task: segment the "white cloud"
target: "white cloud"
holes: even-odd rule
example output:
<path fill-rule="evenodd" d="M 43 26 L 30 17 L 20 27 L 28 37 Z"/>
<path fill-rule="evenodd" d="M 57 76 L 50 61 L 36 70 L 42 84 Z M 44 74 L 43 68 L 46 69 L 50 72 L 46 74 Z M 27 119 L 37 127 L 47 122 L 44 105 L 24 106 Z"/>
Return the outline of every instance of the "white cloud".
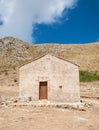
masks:
<path fill-rule="evenodd" d="M 66 10 L 73 8 L 77 2 L 77 0 L 0 0 L 0 19 L 1 23 L 3 20 L 3 25 L 0 26 L 0 37 L 8 36 L 12 36 L 17 37 L 23 40 L 31 42 L 33 39 L 32 34 L 34 30 L 34 25 L 37 24 L 45 23 L 46 24 L 50 24 L 57 21 L 58 20 L 56 19 L 61 17 L 64 10 L 64 9 L 68 9 Z"/>

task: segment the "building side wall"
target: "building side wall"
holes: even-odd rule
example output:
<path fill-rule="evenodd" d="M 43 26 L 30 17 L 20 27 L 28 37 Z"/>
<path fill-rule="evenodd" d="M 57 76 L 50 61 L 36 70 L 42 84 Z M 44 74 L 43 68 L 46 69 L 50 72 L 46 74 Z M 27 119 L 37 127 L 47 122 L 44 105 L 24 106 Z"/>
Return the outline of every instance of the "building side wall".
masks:
<path fill-rule="evenodd" d="M 48 55 L 38 60 L 26 65 L 22 67 L 21 66 L 20 73 L 20 85 L 19 83 L 20 89 L 20 96 L 21 98 L 25 98 L 32 97 L 33 100 L 39 100 L 39 82 L 42 81 L 47 81 L 48 83 L 48 100 L 63 102 L 79 102 L 80 98 L 79 83 L 79 73 L 78 66 L 75 65 L 65 61 L 59 59 L 55 57 L 52 57 Z"/>

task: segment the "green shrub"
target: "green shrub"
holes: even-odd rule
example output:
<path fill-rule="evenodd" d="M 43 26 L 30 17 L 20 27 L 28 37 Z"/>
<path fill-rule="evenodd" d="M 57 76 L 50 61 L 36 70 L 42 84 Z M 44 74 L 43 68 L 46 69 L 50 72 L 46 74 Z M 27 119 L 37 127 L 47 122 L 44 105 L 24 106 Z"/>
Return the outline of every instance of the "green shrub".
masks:
<path fill-rule="evenodd" d="M 99 75 L 96 73 L 94 73 L 86 71 L 81 71 L 79 72 L 80 74 L 80 82 L 86 82 L 99 81 Z"/>

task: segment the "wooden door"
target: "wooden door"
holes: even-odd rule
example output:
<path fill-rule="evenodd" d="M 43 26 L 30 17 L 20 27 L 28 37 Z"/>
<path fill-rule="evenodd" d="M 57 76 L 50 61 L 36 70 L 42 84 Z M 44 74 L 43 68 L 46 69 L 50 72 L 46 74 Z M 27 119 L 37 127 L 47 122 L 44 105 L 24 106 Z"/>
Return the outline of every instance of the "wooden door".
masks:
<path fill-rule="evenodd" d="M 47 99 L 48 98 L 47 95 L 47 82 L 40 82 L 39 85 L 39 99 Z"/>

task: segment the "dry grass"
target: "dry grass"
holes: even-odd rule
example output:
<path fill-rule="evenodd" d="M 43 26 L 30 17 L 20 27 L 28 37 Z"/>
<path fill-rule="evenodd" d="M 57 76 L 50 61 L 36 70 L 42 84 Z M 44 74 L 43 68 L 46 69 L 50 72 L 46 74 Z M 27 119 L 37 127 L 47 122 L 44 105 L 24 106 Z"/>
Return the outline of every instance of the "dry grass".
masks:
<path fill-rule="evenodd" d="M 49 53 L 64 59 L 67 60 L 68 60 L 77 64 L 80 65 L 80 70 L 94 71 L 95 72 L 99 73 L 99 42 L 95 43 L 87 44 L 83 44 L 79 45 L 75 44 L 38 44 L 32 45 L 28 43 L 21 41 L 21 40 L 10 37 L 6 37 L 8 38 L 0 39 L 0 70 L 5 69 L 9 69 L 13 68 L 18 67 L 23 64 L 27 63 L 34 59 L 38 57 L 40 57 L 45 54 Z"/>

